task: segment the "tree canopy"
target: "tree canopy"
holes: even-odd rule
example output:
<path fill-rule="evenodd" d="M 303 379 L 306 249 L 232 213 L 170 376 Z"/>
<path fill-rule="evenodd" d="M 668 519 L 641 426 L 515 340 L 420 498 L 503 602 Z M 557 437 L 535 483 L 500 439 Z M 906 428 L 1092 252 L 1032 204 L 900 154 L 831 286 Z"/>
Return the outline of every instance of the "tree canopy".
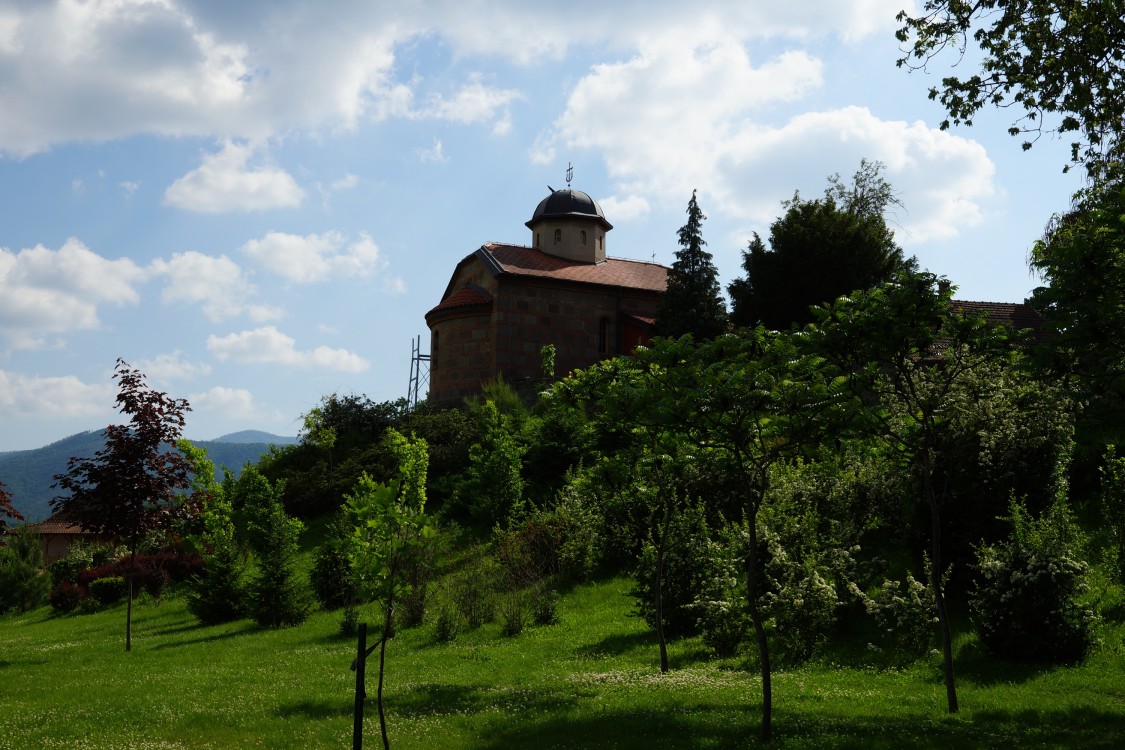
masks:
<path fill-rule="evenodd" d="M 890 279 L 895 272 L 909 265 L 885 220 L 885 212 L 900 203 L 882 174 L 883 164 L 863 160 L 850 185 L 844 184 L 838 175 L 831 176 L 823 198 L 808 200 L 795 193 L 792 199 L 782 204 L 786 213 L 771 225 L 768 250 L 756 232 L 743 256 L 744 278 L 735 279 L 728 287 L 732 302 L 732 323 L 750 328 L 759 324 L 776 331 L 812 322 L 811 306 L 831 301 L 856 289 L 866 289 Z"/>
<path fill-rule="evenodd" d="M 56 486 L 69 494 L 53 499 L 52 506 L 86 530 L 121 540 L 130 548 L 130 570 L 134 568 L 137 545 L 148 532 L 166 526 L 177 514 L 180 505 L 176 492 L 190 487 L 189 462 L 182 454 L 172 448 L 180 438 L 190 406 L 186 400 L 173 398 L 148 386 L 144 374 L 119 358 L 113 374 L 120 390 L 116 399 L 119 411 L 130 416 L 127 425 L 109 425 L 105 431 L 105 446 L 91 458 L 71 457 L 66 473 L 55 475 Z M 130 575 L 125 650 L 131 650 L 132 573 Z"/>
<path fill-rule="evenodd" d="M 687 207 L 688 222 L 678 230 L 679 249 L 675 254 L 676 258 L 668 274 L 668 284 L 657 310 L 656 321 L 656 335 L 675 338 L 691 333 L 697 340 L 714 338 L 726 330 L 728 316 L 712 255 L 703 249 L 706 243 L 702 237 L 702 224 L 706 218 L 699 206 L 695 190 Z"/>
<path fill-rule="evenodd" d="M 1125 17 L 1119 0 L 1088 0 L 1084 2 L 1049 0 L 926 0 L 917 17 L 902 11 L 897 18 L 902 25 L 896 33 L 903 50 L 898 66 L 925 70 L 933 59 L 949 51 L 955 64 L 979 59 L 979 64 L 969 66 L 967 75 L 948 75 L 929 91 L 929 98 L 941 102 L 949 116 L 940 126 L 969 125 L 983 107 L 1012 108 L 1018 115 L 1007 131 L 1013 136 L 1024 136 L 1023 148 L 1027 150 L 1042 133 L 1072 134 L 1071 158 L 1096 174 L 1109 158 L 1120 158 L 1120 129 L 1125 117 Z"/>

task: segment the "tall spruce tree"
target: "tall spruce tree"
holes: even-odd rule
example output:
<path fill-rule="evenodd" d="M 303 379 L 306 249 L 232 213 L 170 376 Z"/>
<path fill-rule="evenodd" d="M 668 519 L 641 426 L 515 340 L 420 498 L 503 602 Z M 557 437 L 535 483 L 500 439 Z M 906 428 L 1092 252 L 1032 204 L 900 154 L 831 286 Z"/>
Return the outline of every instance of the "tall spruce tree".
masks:
<path fill-rule="evenodd" d="M 688 222 L 677 231 L 680 248 L 675 254 L 676 258 L 669 272 L 667 288 L 657 309 L 656 332 L 658 336 L 677 338 L 690 333 L 697 340 L 713 339 L 726 331 L 728 316 L 712 255 L 702 248 L 706 244 L 702 237 L 702 223 L 707 219 L 698 204 L 695 190 L 687 207 Z"/>

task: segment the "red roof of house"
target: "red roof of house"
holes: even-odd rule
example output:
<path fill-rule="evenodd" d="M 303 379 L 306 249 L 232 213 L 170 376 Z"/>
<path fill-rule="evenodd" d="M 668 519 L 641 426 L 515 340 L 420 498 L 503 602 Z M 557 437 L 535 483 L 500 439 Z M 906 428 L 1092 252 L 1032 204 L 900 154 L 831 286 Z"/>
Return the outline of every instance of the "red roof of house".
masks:
<path fill-rule="evenodd" d="M 81 526 L 77 523 L 68 519 L 60 513 L 56 513 L 43 521 L 33 524 L 32 527 L 40 534 L 64 534 L 69 535 L 92 534 L 92 532 L 84 531 Z"/>
<path fill-rule="evenodd" d="M 595 264 L 578 262 L 550 255 L 537 249 L 524 246 L 489 243 L 480 248 L 476 253 L 496 276 L 500 274 L 620 287 L 658 292 L 663 292 L 667 286 L 667 267 L 655 263 L 615 258 L 607 258 L 604 262 Z"/>
<path fill-rule="evenodd" d="M 983 314 L 989 322 L 1005 324 L 1016 330 L 1030 329 L 1035 332 L 1041 331 L 1045 322 L 1043 316 L 1030 305 L 1025 303 L 982 302 L 978 301 L 951 300 L 952 304 L 955 310 L 962 313 L 972 313 Z"/>

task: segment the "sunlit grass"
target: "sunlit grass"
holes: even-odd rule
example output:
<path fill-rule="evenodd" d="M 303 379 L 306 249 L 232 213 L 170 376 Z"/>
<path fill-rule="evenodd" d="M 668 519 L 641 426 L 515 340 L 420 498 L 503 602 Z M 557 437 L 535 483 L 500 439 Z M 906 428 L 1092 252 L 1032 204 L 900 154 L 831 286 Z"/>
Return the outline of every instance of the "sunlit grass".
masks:
<path fill-rule="evenodd" d="M 52 617 L 49 609 L 0 618 L 0 750 L 42 748 L 169 750 L 207 748 L 350 748 L 354 674 L 348 670 L 356 644 L 338 636 L 338 614 L 318 613 L 299 628 L 263 632 L 247 621 L 214 627 L 199 627 L 177 597 L 161 602 L 141 602 L 135 611 L 133 652 L 124 653 L 124 618 L 121 608 L 91 615 Z M 402 631 L 388 647 L 386 701 L 393 748 L 725 748 L 757 745 L 760 688 L 755 669 L 743 659 L 711 660 L 696 640 L 671 644 L 672 673 L 660 675 L 655 643 L 639 618 L 630 617 L 629 582 L 621 579 L 578 588 L 561 599 L 559 625 L 529 629 L 517 638 L 504 638 L 496 623 L 462 635 L 451 644 L 438 644 L 428 626 Z M 972 637 L 959 637 L 958 679 L 962 712 L 947 716 L 937 656 L 896 671 L 826 661 L 775 673 L 775 746 L 787 748 L 1020 747 L 1125 747 L 1125 652 L 1122 626 L 1106 628 L 1100 650 L 1079 668 L 1040 668 L 997 664 L 979 655 Z M 379 745 L 373 660 L 369 669 L 366 748 Z"/>

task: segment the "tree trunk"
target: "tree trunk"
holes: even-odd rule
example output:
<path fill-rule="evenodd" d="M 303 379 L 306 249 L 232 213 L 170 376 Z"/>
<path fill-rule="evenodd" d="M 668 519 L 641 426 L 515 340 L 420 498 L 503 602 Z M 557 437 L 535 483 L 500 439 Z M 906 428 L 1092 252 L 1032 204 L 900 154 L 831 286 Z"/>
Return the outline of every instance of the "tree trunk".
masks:
<path fill-rule="evenodd" d="M 942 582 L 942 574 L 940 510 L 932 484 L 932 473 L 927 470 L 924 476 L 925 487 L 931 514 L 932 536 L 932 554 L 930 578 L 941 636 L 943 653 L 944 680 L 946 689 L 948 712 L 953 714 L 959 711 L 954 674 L 952 638 L 951 627 L 944 597 Z"/>
<path fill-rule="evenodd" d="M 358 627 L 357 646 L 355 694 L 353 712 L 353 750 L 362 750 L 364 702 L 366 697 L 365 688 L 366 634 L 367 627 L 366 623 L 360 623 Z"/>
<path fill-rule="evenodd" d="M 136 569 L 136 561 L 135 563 L 137 542 L 134 537 L 130 549 L 130 562 L 128 580 L 127 613 L 126 630 L 126 640 L 125 651 L 131 652 L 131 618 L 134 595 L 134 585 Z"/>
<path fill-rule="evenodd" d="M 388 598 L 385 609 L 385 619 L 382 640 L 380 647 L 380 656 L 377 699 L 380 722 L 380 727 L 384 750 L 389 750 L 389 741 L 387 733 L 383 699 L 385 652 L 386 644 L 391 635 L 393 616 L 393 598 Z"/>
<path fill-rule="evenodd" d="M 658 543 L 657 562 L 655 573 L 655 610 L 656 628 L 659 645 L 661 668 L 661 674 L 669 672 L 669 665 L 666 636 L 664 632 L 662 590 L 663 570 L 672 516 L 671 508 L 666 505 L 665 510 L 665 517 L 662 526 Z"/>
<path fill-rule="evenodd" d="M 760 659 L 762 684 L 762 712 L 761 739 L 766 742 L 771 738 L 772 704 L 771 670 L 767 638 L 757 601 L 757 581 L 759 573 L 759 566 L 757 549 L 756 512 L 752 512 L 748 519 L 750 538 L 747 560 L 747 589 L 748 609 L 757 639 Z"/>

